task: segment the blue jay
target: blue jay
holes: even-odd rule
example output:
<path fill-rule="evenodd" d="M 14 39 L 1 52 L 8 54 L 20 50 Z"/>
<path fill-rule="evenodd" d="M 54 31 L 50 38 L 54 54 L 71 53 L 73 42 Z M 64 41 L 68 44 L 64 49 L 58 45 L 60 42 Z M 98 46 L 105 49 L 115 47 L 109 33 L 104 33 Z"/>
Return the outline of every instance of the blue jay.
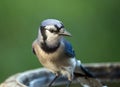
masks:
<path fill-rule="evenodd" d="M 71 36 L 71 35 L 65 28 L 62 22 L 58 20 L 54 19 L 45 19 L 41 24 L 38 32 L 38 36 L 36 40 L 34 41 L 32 45 L 33 51 L 35 53 L 39 60 L 42 65 L 48 69 L 53 73 L 55 74 L 55 78 L 50 82 L 49 87 L 51 87 L 53 83 L 60 75 L 65 76 L 69 79 L 68 80 L 67 87 L 69 87 L 72 81 L 76 74 L 77 75 L 87 77 L 89 77 L 94 78 L 94 77 L 88 70 L 83 67 L 80 61 L 75 58 L 75 54 L 74 49 L 73 49 L 71 44 L 63 37 L 66 36 Z"/>

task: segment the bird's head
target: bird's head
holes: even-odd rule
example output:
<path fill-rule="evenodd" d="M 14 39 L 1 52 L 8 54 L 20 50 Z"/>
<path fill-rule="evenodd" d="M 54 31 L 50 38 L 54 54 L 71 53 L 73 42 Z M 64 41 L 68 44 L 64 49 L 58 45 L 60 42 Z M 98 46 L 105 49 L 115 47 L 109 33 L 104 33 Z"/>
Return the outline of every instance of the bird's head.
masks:
<path fill-rule="evenodd" d="M 63 23 L 61 21 L 54 19 L 47 19 L 43 21 L 42 22 L 40 27 L 40 31 L 39 31 L 41 34 L 44 40 L 48 40 L 53 39 L 55 40 L 61 38 L 63 36 L 71 36 L 71 34 L 67 31 L 66 30 L 64 27 Z"/>

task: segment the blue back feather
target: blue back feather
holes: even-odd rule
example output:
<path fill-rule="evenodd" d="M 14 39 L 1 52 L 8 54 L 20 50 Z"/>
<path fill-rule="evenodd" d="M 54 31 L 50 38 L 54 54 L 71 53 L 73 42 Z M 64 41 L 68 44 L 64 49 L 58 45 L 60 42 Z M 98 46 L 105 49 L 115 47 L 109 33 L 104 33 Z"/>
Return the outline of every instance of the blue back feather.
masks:
<path fill-rule="evenodd" d="M 66 40 L 63 40 L 65 47 L 65 54 L 70 57 L 75 57 L 75 53 L 73 49 L 71 44 L 69 44 L 71 43 Z"/>

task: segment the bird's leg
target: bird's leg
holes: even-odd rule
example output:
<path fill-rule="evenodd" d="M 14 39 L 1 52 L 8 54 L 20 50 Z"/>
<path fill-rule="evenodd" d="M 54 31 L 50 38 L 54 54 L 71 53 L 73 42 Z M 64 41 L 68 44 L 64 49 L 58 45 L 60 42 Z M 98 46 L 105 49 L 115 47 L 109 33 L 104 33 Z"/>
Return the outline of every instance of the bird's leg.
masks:
<path fill-rule="evenodd" d="M 70 87 L 70 86 L 72 82 L 71 80 L 68 80 L 67 85 L 66 87 Z"/>
<path fill-rule="evenodd" d="M 53 80 L 52 80 L 48 86 L 49 87 L 51 87 L 54 82 L 54 81 L 61 75 L 57 74 L 56 75 Z"/>

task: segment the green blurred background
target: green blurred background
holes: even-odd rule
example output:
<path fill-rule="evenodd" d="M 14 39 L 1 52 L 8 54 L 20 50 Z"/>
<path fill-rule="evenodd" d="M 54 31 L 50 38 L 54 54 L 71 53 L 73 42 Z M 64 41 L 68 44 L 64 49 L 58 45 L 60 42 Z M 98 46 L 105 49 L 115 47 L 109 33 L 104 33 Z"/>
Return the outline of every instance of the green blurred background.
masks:
<path fill-rule="evenodd" d="M 64 24 L 67 30 L 71 32 L 73 36 L 72 38 L 66 38 L 72 43 L 74 48 L 75 48 L 77 58 L 78 58 L 84 63 L 105 62 L 119 62 L 120 60 L 120 0 L 67 0 L 0 0 L 0 82 L 4 81 L 7 77 L 13 74 L 31 69 L 38 68 L 41 66 L 36 56 L 33 55 L 31 45 L 34 40 L 37 36 L 38 27 L 40 26 L 40 22 L 45 19 L 49 18 L 53 18 L 61 20 Z"/>

